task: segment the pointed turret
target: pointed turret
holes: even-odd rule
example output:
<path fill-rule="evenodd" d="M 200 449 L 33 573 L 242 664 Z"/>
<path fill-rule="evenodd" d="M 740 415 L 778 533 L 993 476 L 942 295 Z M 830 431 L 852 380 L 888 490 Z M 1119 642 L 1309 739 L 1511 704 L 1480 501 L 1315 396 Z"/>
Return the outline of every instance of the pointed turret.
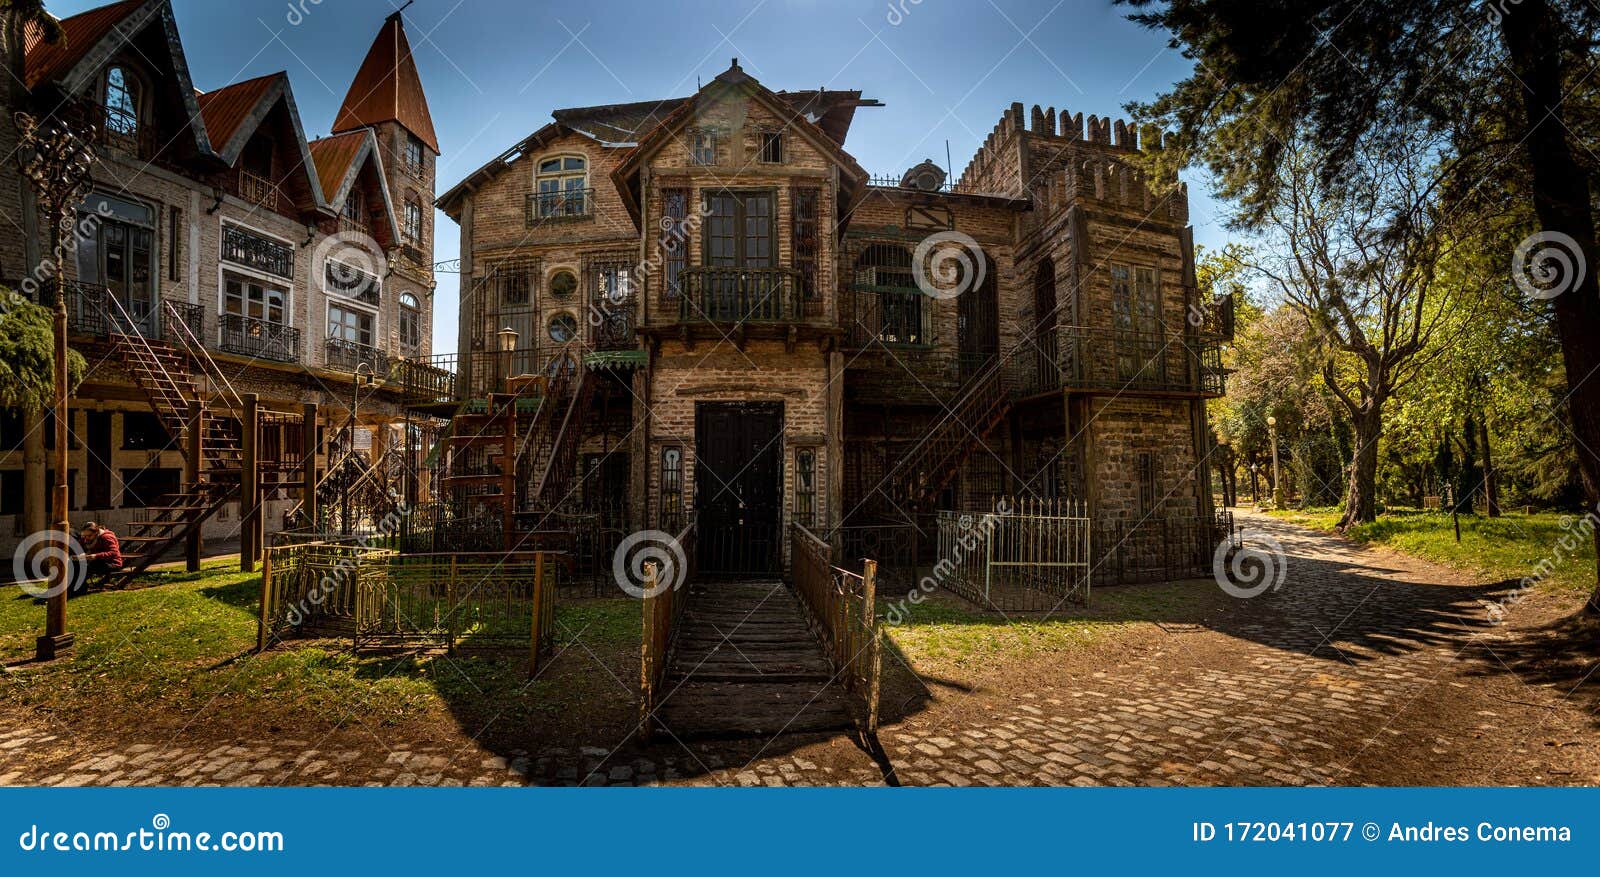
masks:
<path fill-rule="evenodd" d="M 436 154 L 440 152 L 427 101 L 400 15 L 397 11 L 388 17 L 358 71 L 336 117 L 332 132 L 337 134 L 365 127 L 377 127 L 386 122 L 396 123 L 412 134 Z"/>

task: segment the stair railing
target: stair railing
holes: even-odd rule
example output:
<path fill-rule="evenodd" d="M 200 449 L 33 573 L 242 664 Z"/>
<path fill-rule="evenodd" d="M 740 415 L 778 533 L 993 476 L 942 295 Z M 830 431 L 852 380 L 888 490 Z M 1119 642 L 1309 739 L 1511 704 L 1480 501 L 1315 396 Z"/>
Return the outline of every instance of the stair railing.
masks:
<path fill-rule="evenodd" d="M 534 495 L 536 501 L 544 502 L 550 489 L 552 475 L 561 470 L 562 458 L 572 456 L 566 452 L 569 447 L 576 449 L 575 431 L 583 413 L 584 394 L 590 375 L 585 369 L 576 376 L 571 399 L 552 443 L 550 456 L 541 474 Z M 571 460 L 564 470 L 570 472 Z"/>
<path fill-rule="evenodd" d="M 163 299 L 163 305 L 166 315 L 171 317 L 171 324 L 177 327 L 176 335 L 180 344 L 191 359 L 201 365 L 202 370 L 208 378 L 219 382 L 219 393 L 227 404 L 237 411 L 242 411 L 244 407 L 242 399 L 201 342 L 193 333 L 188 324 L 170 301 Z"/>
<path fill-rule="evenodd" d="M 186 398 L 177 382 L 166 369 L 135 321 L 112 292 L 107 290 L 104 297 L 115 306 L 116 311 L 126 322 L 128 332 L 115 332 L 117 336 L 123 338 L 136 338 L 172 389 L 179 398 Z M 111 316 L 112 328 L 122 328 L 116 325 L 117 320 L 115 315 Z"/>

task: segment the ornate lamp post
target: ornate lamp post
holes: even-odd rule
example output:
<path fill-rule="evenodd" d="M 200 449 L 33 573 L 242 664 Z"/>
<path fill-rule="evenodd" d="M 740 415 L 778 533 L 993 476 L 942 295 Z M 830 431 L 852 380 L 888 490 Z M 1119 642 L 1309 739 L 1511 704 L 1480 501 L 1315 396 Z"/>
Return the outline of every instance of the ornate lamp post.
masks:
<path fill-rule="evenodd" d="M 54 500 L 58 546 L 51 569 L 45 634 L 36 640 L 36 657 L 48 661 L 71 649 L 75 636 L 66 630 L 71 548 L 71 525 L 68 519 L 68 437 L 70 415 L 67 380 L 67 311 L 65 289 L 61 279 L 65 235 L 71 231 L 74 210 L 89 191 L 94 154 L 94 126 L 71 118 L 68 110 L 62 115 L 39 122 L 25 112 L 14 116 L 20 139 L 16 160 L 49 223 L 50 254 L 35 272 L 46 282 L 45 290 L 54 297 L 54 425 L 56 482 Z"/>
<path fill-rule="evenodd" d="M 500 348 L 501 391 L 507 390 L 513 365 L 512 356 L 519 338 L 519 333 L 510 326 L 506 326 L 497 332 Z"/>
<path fill-rule="evenodd" d="M 1284 508 L 1285 500 L 1280 478 L 1280 469 L 1278 445 L 1276 429 L 1277 421 L 1276 416 L 1268 416 L 1267 421 L 1270 433 L 1272 457 L 1272 477 L 1273 505 L 1276 510 Z"/>

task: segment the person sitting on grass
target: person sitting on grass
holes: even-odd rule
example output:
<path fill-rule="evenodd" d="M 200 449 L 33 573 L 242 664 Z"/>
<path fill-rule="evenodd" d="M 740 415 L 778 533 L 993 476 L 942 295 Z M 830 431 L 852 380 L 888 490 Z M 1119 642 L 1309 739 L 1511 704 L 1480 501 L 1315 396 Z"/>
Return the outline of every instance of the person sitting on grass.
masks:
<path fill-rule="evenodd" d="M 87 574 L 74 579 L 72 593 L 83 593 L 90 579 L 104 576 L 111 572 L 121 569 L 123 562 L 119 540 L 115 533 L 93 521 L 85 522 L 80 535 L 80 543 L 84 550 L 76 559 L 87 564 Z"/>

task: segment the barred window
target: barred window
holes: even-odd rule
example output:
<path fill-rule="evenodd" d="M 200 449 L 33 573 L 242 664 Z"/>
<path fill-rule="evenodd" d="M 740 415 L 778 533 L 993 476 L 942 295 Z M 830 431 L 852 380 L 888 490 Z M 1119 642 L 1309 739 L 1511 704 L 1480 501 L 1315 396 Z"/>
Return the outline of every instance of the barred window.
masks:
<path fill-rule="evenodd" d="M 1141 517 L 1147 517 L 1153 513 L 1155 509 L 1157 491 L 1154 455 L 1148 452 L 1138 454 L 1137 465 L 1139 484 L 1139 513 Z"/>
<path fill-rule="evenodd" d="M 802 297 L 807 300 L 815 299 L 818 294 L 816 279 L 819 244 L 818 209 L 821 191 L 813 187 L 795 190 L 793 202 L 793 265 L 801 274 Z"/>
<path fill-rule="evenodd" d="M 807 527 L 814 527 L 816 522 L 816 451 L 811 448 L 798 448 L 795 457 L 795 493 L 793 514 L 795 522 Z"/>
<path fill-rule="evenodd" d="M 707 129 L 690 132 L 690 145 L 691 163 L 695 165 L 710 166 L 717 164 L 717 135 L 715 131 Z"/>
<path fill-rule="evenodd" d="M 677 445 L 662 448 L 660 459 L 660 529 L 675 534 L 681 531 L 682 524 L 682 489 L 683 449 Z"/>
<path fill-rule="evenodd" d="M 758 159 L 760 163 L 780 164 L 784 162 L 784 140 L 782 132 L 762 132 L 761 137 L 761 145 Z"/>
<path fill-rule="evenodd" d="M 663 253 L 664 285 L 666 299 L 676 299 L 681 293 L 681 274 L 686 265 L 688 238 L 687 216 L 689 193 L 684 189 L 669 189 L 663 191 L 663 210 L 665 219 L 659 244 Z"/>

